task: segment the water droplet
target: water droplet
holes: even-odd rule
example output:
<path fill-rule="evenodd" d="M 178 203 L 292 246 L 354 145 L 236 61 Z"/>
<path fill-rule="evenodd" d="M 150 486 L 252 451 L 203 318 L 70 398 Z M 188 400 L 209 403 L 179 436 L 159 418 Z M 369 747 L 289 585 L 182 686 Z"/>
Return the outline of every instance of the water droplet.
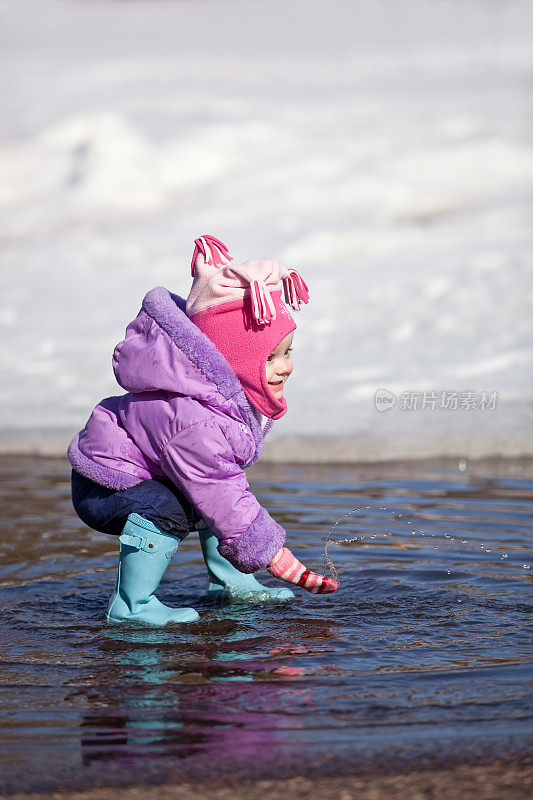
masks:
<path fill-rule="evenodd" d="M 508 558 L 508 554 L 504 553 L 501 557 L 501 559 L 505 559 Z"/>
<path fill-rule="evenodd" d="M 490 551 L 492 550 L 487 548 L 484 550 L 488 553 L 492 552 Z"/>
<path fill-rule="evenodd" d="M 527 564 L 523 564 L 523 569 L 529 570 L 530 568 L 531 570 L 531 566 Z"/>
<path fill-rule="evenodd" d="M 446 571 L 448 575 L 452 573 L 450 572 L 452 571 L 448 570 Z"/>
<path fill-rule="evenodd" d="M 411 532 L 411 534 L 415 535 L 416 534 L 416 530 L 414 529 L 412 529 Z"/>
<path fill-rule="evenodd" d="M 468 543 L 468 540 L 464 539 L 462 541 L 463 545 L 464 544 Z"/>
<path fill-rule="evenodd" d="M 460 603 L 463 601 L 461 599 L 457 599 L 457 602 Z"/>

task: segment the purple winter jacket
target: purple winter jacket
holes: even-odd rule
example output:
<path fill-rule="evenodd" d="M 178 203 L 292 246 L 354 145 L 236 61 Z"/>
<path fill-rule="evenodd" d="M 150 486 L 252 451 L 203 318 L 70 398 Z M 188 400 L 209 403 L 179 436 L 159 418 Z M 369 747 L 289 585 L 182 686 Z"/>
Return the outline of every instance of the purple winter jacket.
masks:
<path fill-rule="evenodd" d="M 251 573 L 266 566 L 284 544 L 285 532 L 260 505 L 250 490 L 243 469 L 258 460 L 263 448 L 263 438 L 271 424 L 261 430 L 260 415 L 249 402 L 235 373 L 214 345 L 185 315 L 185 301 L 159 286 L 147 293 L 138 316 L 127 327 L 125 339 L 117 345 L 112 359 L 117 382 L 129 393 L 104 399 L 93 411 L 85 427 L 70 443 L 68 457 L 74 469 L 91 480 L 111 489 L 125 489 L 148 479 L 166 477 L 176 484 L 198 511 L 207 526 L 219 540 L 218 551 L 242 572 Z"/>

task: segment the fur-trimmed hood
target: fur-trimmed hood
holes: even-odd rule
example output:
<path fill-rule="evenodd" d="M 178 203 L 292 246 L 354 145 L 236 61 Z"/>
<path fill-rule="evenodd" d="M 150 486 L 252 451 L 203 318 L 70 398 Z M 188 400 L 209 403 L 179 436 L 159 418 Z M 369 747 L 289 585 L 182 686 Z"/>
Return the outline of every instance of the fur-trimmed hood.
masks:
<path fill-rule="evenodd" d="M 216 394 L 236 404 L 256 443 L 255 461 L 262 453 L 264 436 L 273 424 L 269 419 L 262 431 L 260 421 L 261 415 L 249 402 L 235 373 L 227 361 L 210 340 L 190 321 L 185 312 L 186 300 L 162 287 L 156 287 L 145 295 L 140 313 L 127 328 L 125 339 L 116 346 L 113 356 L 113 368 L 118 383 L 128 392 L 136 393 L 162 390 L 186 395 L 204 403 L 219 405 L 220 401 Z M 161 335 L 162 330 L 168 337 Z"/>

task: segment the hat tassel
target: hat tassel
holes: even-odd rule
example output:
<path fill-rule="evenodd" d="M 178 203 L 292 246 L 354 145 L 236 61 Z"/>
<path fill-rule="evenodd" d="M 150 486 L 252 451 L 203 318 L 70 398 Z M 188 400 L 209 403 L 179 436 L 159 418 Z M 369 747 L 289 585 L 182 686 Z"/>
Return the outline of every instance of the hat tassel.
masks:
<path fill-rule="evenodd" d="M 197 257 L 201 253 L 206 263 L 217 268 L 224 266 L 230 262 L 232 258 L 226 245 L 218 239 L 210 235 L 206 235 L 198 238 L 194 242 L 195 246 L 191 263 L 191 274 L 194 278 L 194 271 Z"/>
<path fill-rule="evenodd" d="M 269 324 L 272 319 L 276 319 L 276 310 L 269 291 L 263 281 L 252 280 L 250 284 L 250 290 L 252 302 L 252 307 L 254 318 L 258 324 Z"/>
<path fill-rule="evenodd" d="M 309 292 L 306 284 L 297 271 L 293 269 L 288 269 L 288 275 L 283 280 L 285 299 L 294 311 L 300 311 L 300 303 L 307 304 L 309 299 Z"/>

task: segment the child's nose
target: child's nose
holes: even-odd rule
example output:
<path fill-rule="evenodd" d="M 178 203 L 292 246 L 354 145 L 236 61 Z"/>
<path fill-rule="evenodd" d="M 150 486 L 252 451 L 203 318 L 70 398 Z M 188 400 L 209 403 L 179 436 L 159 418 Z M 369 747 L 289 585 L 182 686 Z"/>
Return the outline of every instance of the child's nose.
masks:
<path fill-rule="evenodd" d="M 283 359 L 277 364 L 276 369 L 276 375 L 291 375 L 293 368 L 292 360 L 288 359 Z"/>

